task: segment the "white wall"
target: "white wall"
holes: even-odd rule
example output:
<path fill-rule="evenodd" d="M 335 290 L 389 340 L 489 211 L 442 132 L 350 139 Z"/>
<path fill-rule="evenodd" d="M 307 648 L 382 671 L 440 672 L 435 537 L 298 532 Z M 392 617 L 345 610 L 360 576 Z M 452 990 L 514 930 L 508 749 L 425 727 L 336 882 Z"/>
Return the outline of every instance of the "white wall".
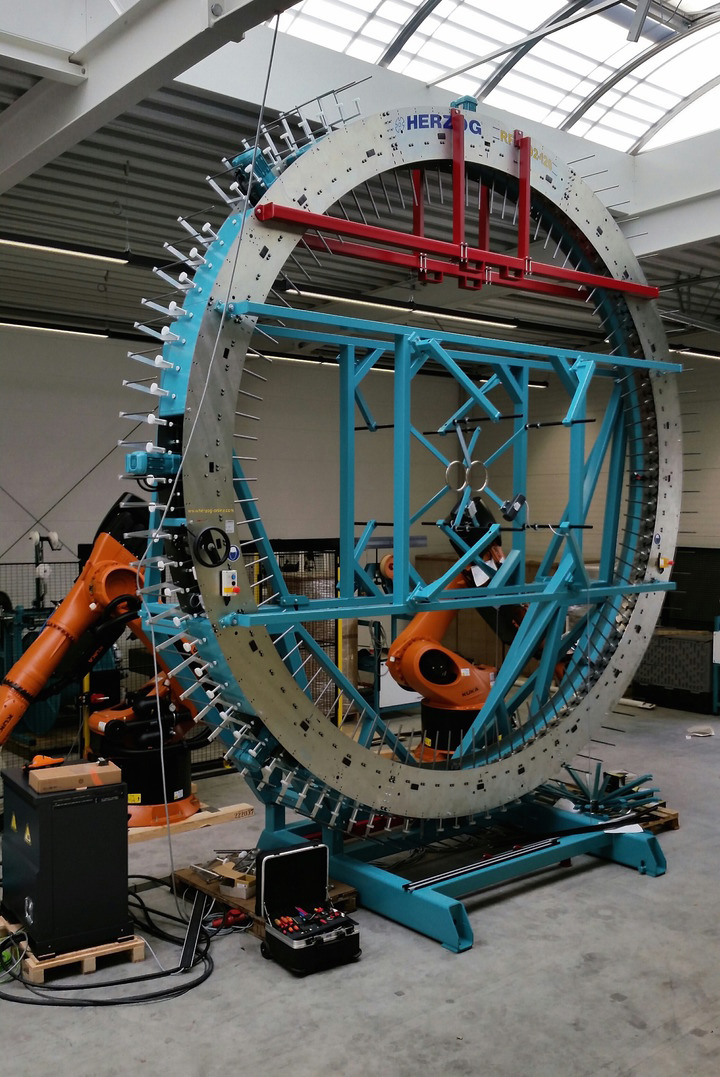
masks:
<path fill-rule="evenodd" d="M 720 548 L 720 500 L 718 496 L 720 485 L 720 361 L 689 357 L 683 361 L 685 371 L 678 376 L 683 432 L 683 494 L 678 545 Z"/>
<path fill-rule="evenodd" d="M 254 471 L 248 462 L 249 474 L 258 476 L 259 509 L 271 537 L 337 537 L 339 524 L 338 505 L 338 401 L 339 381 L 337 367 L 277 361 L 264 371 L 269 380 L 263 388 L 264 402 L 256 408 L 262 422 L 243 428 L 258 434 L 258 463 Z M 355 520 L 391 521 L 393 517 L 393 429 L 357 432 L 356 438 Z M 427 430 L 452 415 L 457 405 L 457 387 L 450 381 L 421 375 L 414 380 L 412 394 L 413 421 L 420 430 Z M 444 467 L 424 449 L 414 446 L 411 460 L 411 502 L 413 511 L 444 484 Z M 366 378 L 361 389 L 378 426 L 393 424 L 394 376 L 376 371 Z M 411 533 L 427 537 L 429 545 L 446 542 L 435 534 L 434 529 L 416 524 Z M 430 515 L 435 519 L 451 508 L 445 501 Z M 447 437 L 446 453 L 456 453 L 456 439 Z M 377 534 L 391 535 L 390 527 L 378 527 Z M 362 426 L 362 417 L 356 411 L 355 426 Z"/>
<path fill-rule="evenodd" d="M 126 358 L 128 346 L 125 342 L 0 327 L 0 361 L 3 413 L 0 443 L 0 561 L 33 561 L 33 551 L 28 536 L 32 530 L 57 531 L 65 546 L 57 555 L 46 550 L 46 560 L 73 559 L 78 543 L 91 542 L 100 521 L 124 489 L 137 490 L 135 484 L 120 484 L 125 450 L 116 447 L 134 424 L 119 418 L 120 410 L 138 412 L 146 401 L 138 393 L 122 388 L 122 378 L 142 378 L 141 368 Z M 267 369 L 262 404 L 252 402 L 262 420 L 253 431 L 260 441 L 243 443 L 259 462 L 246 464 L 247 474 L 257 480 L 259 507 L 271 537 L 332 537 L 338 534 L 338 373 L 333 367 L 277 362 Z M 392 519 L 392 431 L 359 435 L 357 518 Z M 456 386 L 436 378 L 419 377 L 414 392 L 415 420 L 422 429 L 447 417 L 456 408 Z M 378 423 L 392 422 L 393 377 L 378 372 L 367 379 L 365 393 Z M 413 467 L 413 504 L 442 485 L 443 468 L 425 452 L 416 452 Z M 416 528 L 413 533 L 428 534 L 432 529 Z"/>
<path fill-rule="evenodd" d="M 129 375 L 126 343 L 31 330 L 0 328 L 0 389 L 3 415 L 0 434 L 0 561 L 33 561 L 33 550 L 27 536 L 31 530 L 56 531 L 65 545 L 59 554 L 45 558 L 65 560 L 74 558 L 78 543 L 91 541 L 102 517 L 123 490 L 117 478 L 123 467 L 122 451 L 113 448 L 126 433 L 130 424 L 119 418 L 119 410 L 129 408 L 128 393 L 121 386 L 122 378 Z"/>
<path fill-rule="evenodd" d="M 74 558 L 78 543 L 91 541 L 100 520 L 124 489 L 118 478 L 123 469 L 124 451 L 115 447 L 131 425 L 117 416 L 120 410 L 138 410 L 140 397 L 120 386 L 123 378 L 138 376 L 138 366 L 126 359 L 127 345 L 122 342 L 1 328 L 0 359 L 3 422 L 0 433 L 0 561 L 32 561 L 33 552 L 27 536 L 34 529 L 57 531 L 66 546 L 49 560 Z M 258 409 L 257 465 L 247 464 L 248 474 L 256 478 L 260 510 L 271 537 L 332 537 L 338 533 L 338 373 L 333 367 L 275 362 Z M 716 434 L 720 390 L 720 369 L 714 362 L 691 359 L 680 383 L 686 452 L 681 544 L 713 547 L 720 545 L 720 511 L 716 494 L 720 472 L 720 440 Z M 552 428 L 531 434 L 530 476 L 527 493 L 533 522 L 553 522 L 561 513 L 567 492 L 568 432 Z M 356 519 L 391 520 L 393 500 L 392 430 L 358 434 Z M 453 412 L 458 402 L 456 384 L 433 377 L 419 377 L 413 389 L 413 418 L 419 430 L 431 429 Z M 412 457 L 412 508 L 443 485 L 443 466 L 423 449 L 415 448 Z M 392 423 L 393 376 L 377 373 L 367 378 L 364 391 L 378 424 Z M 535 418 L 557 419 L 563 416 L 568 398 L 552 388 L 531 394 Z M 484 458 L 509 434 L 509 424 L 485 424 L 475 457 Z M 491 468 L 490 483 L 503 498 L 514 493 L 508 459 Z M 429 550 L 446 551 L 446 542 L 433 528 L 415 525 L 412 533 L 427 536 Z M 598 556 L 600 527 L 585 536 L 588 557 Z M 448 458 L 459 455 L 454 439 L 434 439 Z M 538 556 L 547 535 L 529 536 L 528 555 Z M 602 390 L 590 397 L 590 413 L 602 414 L 604 395 Z M 449 512 L 453 499 L 448 497 L 429 513 L 433 520 Z M 589 444 L 597 427 L 588 427 Z"/>

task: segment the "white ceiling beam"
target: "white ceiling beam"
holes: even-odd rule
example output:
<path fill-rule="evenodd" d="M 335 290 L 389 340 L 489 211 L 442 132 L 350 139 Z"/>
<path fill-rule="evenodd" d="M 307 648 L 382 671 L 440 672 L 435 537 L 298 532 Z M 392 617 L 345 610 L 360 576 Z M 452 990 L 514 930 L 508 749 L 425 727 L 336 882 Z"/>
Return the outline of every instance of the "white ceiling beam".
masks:
<path fill-rule="evenodd" d="M 140 0 L 68 59 L 87 77 L 80 85 L 60 84 L 54 80 L 44 78 L 0 114 L 0 142 L 4 149 L 0 166 L 0 193 L 13 186 L 192 65 L 217 50 L 226 41 L 239 40 L 247 30 L 292 5 L 292 0 Z"/>
<path fill-rule="evenodd" d="M 367 116 L 388 108 L 410 105 L 450 103 L 457 94 L 424 83 L 404 75 L 331 50 L 319 44 L 280 33 L 277 41 L 267 95 L 267 107 L 288 112 L 301 103 L 326 95 L 336 87 L 347 86 L 340 97 L 349 110 L 358 99 L 362 114 Z M 511 131 L 518 128 L 563 160 L 572 163 L 581 177 L 586 177 L 605 205 L 626 207 L 631 200 L 635 159 L 620 151 L 589 142 L 579 137 L 486 105 L 483 101 L 479 106 L 480 112 Z M 266 26 L 259 26 L 249 32 L 243 45 L 227 44 L 212 57 L 200 62 L 176 78 L 177 83 L 203 93 L 257 105 L 262 97 L 272 50 L 272 31 Z"/>
<path fill-rule="evenodd" d="M 621 225 L 637 256 L 657 254 L 674 247 L 697 243 L 720 236 L 720 193 L 718 189 L 716 161 L 720 152 L 720 130 L 703 134 L 679 143 L 643 152 L 634 156 L 635 170 L 633 197 L 627 208 L 632 219 Z"/>
<path fill-rule="evenodd" d="M 11 68 L 43 78 L 48 78 L 74 85 L 78 85 L 86 80 L 86 75 L 82 73 L 82 65 L 70 61 L 67 49 L 35 40 L 0 29 L 0 62 Z"/>
<path fill-rule="evenodd" d="M 633 43 L 637 43 L 642 32 L 649 11 L 651 0 L 638 0 L 632 24 L 629 31 L 627 40 Z"/>
<path fill-rule="evenodd" d="M 677 202 L 639 213 L 630 220 L 621 224 L 621 228 L 637 257 L 657 256 L 675 247 L 685 247 L 720 238 L 720 193 L 713 192 L 696 201 Z"/>

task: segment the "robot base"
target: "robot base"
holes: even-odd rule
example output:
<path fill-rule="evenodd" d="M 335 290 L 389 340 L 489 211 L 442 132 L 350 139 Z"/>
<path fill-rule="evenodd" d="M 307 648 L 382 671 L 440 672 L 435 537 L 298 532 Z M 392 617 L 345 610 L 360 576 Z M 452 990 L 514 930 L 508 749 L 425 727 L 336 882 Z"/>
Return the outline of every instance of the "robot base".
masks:
<path fill-rule="evenodd" d="M 161 826 L 182 821 L 197 813 L 202 806 L 192 790 L 191 765 L 191 753 L 183 742 L 164 746 L 160 748 L 128 749 L 104 743 L 103 738 L 91 737 L 92 754 L 103 754 L 119 767 L 128 789 L 129 827 Z"/>
<path fill-rule="evenodd" d="M 129 820 L 128 824 L 130 828 L 141 827 L 158 827 L 183 821 L 191 817 L 201 810 L 201 804 L 194 793 L 177 801 L 157 804 L 128 805 Z"/>

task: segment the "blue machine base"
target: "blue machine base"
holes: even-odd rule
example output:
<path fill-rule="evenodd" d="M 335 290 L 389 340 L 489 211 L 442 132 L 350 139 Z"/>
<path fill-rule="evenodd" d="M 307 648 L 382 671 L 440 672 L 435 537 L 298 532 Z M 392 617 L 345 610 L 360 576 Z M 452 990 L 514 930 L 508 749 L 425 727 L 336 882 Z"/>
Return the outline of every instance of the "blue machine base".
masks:
<path fill-rule="evenodd" d="M 285 826 L 284 811 L 279 805 L 266 806 L 266 827 L 260 839 L 260 848 L 293 846 L 311 838 L 321 838 L 330 848 L 330 877 L 356 888 L 362 906 L 436 940 L 451 952 L 460 953 L 473 947 L 474 935 L 462 900 L 489 887 L 508 882 L 583 854 L 604 858 L 656 878 L 666 872 L 666 860 L 656 836 L 636 826 L 621 826 L 591 815 L 561 810 L 529 797 L 502 812 L 502 822 L 524 831 L 524 843 L 460 869 L 444 871 L 428 879 L 412 882 L 372 862 L 453 835 L 482 834 L 489 824 L 476 823 L 460 827 L 450 825 L 445 833 L 435 831 L 431 838 L 416 831 L 383 831 L 368 838 L 349 838 L 334 830 L 322 830 L 311 820 Z"/>

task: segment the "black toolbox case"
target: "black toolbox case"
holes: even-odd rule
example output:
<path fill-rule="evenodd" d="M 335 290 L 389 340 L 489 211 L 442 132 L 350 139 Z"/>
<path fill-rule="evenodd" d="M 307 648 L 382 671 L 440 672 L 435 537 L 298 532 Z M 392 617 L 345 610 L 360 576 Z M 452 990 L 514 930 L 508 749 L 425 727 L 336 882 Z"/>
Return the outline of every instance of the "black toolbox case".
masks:
<path fill-rule="evenodd" d="M 303 975 L 350 961 L 360 956 L 359 931 L 357 922 L 333 907 L 328 897 L 329 849 L 325 844 L 309 844 L 292 849 L 266 850 L 259 853 L 256 865 L 256 915 L 263 918 L 265 923 L 265 939 L 261 947 L 262 956 L 275 960 L 294 974 Z"/>

